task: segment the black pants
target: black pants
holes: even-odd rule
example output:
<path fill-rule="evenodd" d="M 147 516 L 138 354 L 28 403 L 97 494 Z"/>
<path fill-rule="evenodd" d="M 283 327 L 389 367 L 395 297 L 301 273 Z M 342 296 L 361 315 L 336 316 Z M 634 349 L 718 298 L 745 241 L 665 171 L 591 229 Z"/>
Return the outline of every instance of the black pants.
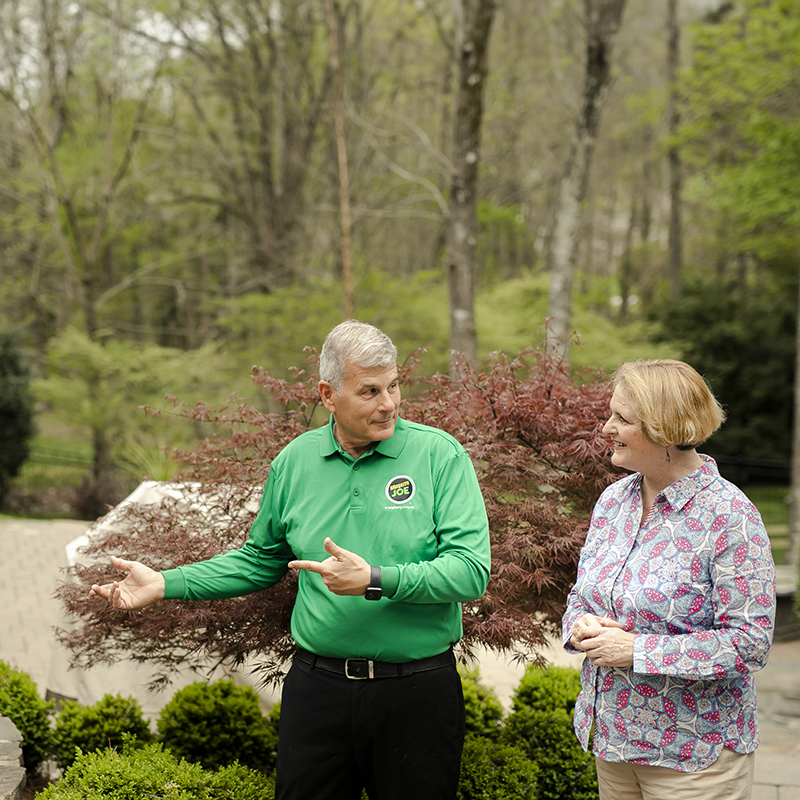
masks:
<path fill-rule="evenodd" d="M 285 680 L 281 705 L 276 781 L 276 800 L 360 800 L 362 789 L 366 787 L 370 800 L 452 800 L 456 797 L 465 727 L 465 710 L 460 678 L 454 665 L 406 676 L 357 681 L 295 661 Z"/>

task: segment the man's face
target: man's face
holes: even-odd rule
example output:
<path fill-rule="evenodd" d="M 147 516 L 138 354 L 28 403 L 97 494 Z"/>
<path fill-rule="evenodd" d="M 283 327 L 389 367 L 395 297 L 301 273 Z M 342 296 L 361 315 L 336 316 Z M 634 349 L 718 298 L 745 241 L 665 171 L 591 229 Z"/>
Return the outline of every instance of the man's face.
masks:
<path fill-rule="evenodd" d="M 319 392 L 325 408 L 334 415 L 336 439 L 345 450 L 356 457 L 364 453 L 376 442 L 391 438 L 394 433 L 401 396 L 398 380 L 398 371 L 395 365 L 388 367 L 363 368 L 348 362 L 345 382 L 339 393 L 326 381 L 319 381 Z"/>

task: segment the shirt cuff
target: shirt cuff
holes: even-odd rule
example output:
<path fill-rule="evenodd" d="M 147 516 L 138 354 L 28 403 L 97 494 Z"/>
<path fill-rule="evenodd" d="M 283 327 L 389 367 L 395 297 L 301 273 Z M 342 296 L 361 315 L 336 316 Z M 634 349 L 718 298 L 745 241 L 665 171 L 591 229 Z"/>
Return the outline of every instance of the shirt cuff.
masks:
<path fill-rule="evenodd" d="M 176 568 L 161 572 L 165 582 L 164 595 L 164 599 L 184 599 L 186 592 L 186 584 L 181 568 Z"/>
<path fill-rule="evenodd" d="M 396 593 L 399 584 L 400 574 L 399 566 L 391 566 L 389 567 L 381 567 L 381 585 L 382 593 L 384 597 L 392 598 Z"/>

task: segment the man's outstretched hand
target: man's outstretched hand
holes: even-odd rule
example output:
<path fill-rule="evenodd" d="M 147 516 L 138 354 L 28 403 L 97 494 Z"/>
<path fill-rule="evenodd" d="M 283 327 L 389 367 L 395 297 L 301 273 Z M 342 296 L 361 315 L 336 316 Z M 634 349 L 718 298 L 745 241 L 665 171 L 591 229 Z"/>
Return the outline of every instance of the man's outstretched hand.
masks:
<path fill-rule="evenodd" d="M 124 610 L 132 610 L 144 607 L 162 599 L 164 595 L 165 583 L 162 574 L 138 562 L 125 560 L 112 556 L 110 560 L 113 567 L 128 573 L 124 580 L 101 585 L 92 585 L 90 595 L 98 596 L 107 600 L 116 608 Z"/>
<path fill-rule="evenodd" d="M 297 560 L 289 562 L 289 568 L 300 569 L 320 574 L 325 585 L 333 594 L 353 596 L 363 595 L 368 587 L 371 573 L 370 566 L 362 557 L 336 545 L 330 538 L 326 536 L 323 547 L 331 556 L 321 562 L 306 560 Z"/>

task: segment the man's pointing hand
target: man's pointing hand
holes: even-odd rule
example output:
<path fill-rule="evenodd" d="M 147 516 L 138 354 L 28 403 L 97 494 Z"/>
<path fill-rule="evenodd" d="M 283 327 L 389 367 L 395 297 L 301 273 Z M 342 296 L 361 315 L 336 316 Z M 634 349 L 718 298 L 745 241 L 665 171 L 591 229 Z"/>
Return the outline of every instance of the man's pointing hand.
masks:
<path fill-rule="evenodd" d="M 371 571 L 370 566 L 362 557 L 337 545 L 327 536 L 323 545 L 330 557 L 321 562 L 306 560 L 297 560 L 289 562 L 289 568 L 304 570 L 320 574 L 325 585 L 333 594 L 352 596 L 363 595 L 369 585 Z"/>

